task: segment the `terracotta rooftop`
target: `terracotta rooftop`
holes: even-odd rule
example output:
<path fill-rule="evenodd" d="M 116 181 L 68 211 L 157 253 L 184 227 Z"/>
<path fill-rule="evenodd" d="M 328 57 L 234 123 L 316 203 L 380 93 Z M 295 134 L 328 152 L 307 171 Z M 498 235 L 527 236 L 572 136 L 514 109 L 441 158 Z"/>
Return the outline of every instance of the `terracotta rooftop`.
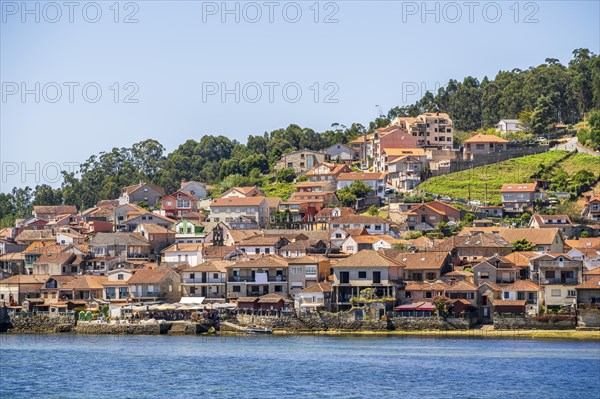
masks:
<path fill-rule="evenodd" d="M 509 141 L 501 138 L 495 135 L 489 135 L 477 134 L 464 141 L 464 143 L 468 144 L 471 143 L 498 143 L 502 144 L 504 143 L 508 143 Z"/>
<path fill-rule="evenodd" d="M 133 275 L 128 281 L 129 284 L 157 284 L 161 282 L 171 271 L 171 269 L 141 269 L 136 271 Z"/>
<path fill-rule="evenodd" d="M 403 253 L 397 256 L 396 260 L 401 262 L 406 266 L 406 270 L 417 270 L 436 269 L 440 269 L 444 264 L 448 255 L 437 252 L 424 252 L 422 253 Z"/>
<path fill-rule="evenodd" d="M 557 228 L 546 228 L 542 229 L 530 228 L 515 228 L 511 229 L 506 229 L 499 232 L 500 236 L 509 243 L 512 243 L 521 239 L 526 239 L 534 245 L 550 245 L 554 243 L 556 236 L 560 234 L 560 230 Z"/>
<path fill-rule="evenodd" d="M 77 276 L 72 280 L 62 285 L 61 289 L 78 290 L 98 290 L 103 288 L 102 284 L 107 281 L 107 277 L 101 276 L 81 275 L 83 276 Z"/>
<path fill-rule="evenodd" d="M 273 255 L 268 255 L 266 256 L 262 256 L 254 259 L 238 261 L 232 264 L 227 266 L 228 269 L 233 268 L 233 269 L 242 268 L 287 268 L 288 262 L 284 259 L 280 257 Z"/>
<path fill-rule="evenodd" d="M 330 293 L 334 290 L 333 289 L 330 283 L 326 282 L 321 282 L 323 283 L 317 283 L 310 286 L 300 291 L 300 293 L 323 293 L 327 292 Z"/>
<path fill-rule="evenodd" d="M 600 290 L 600 277 L 596 277 L 578 285 L 574 288 L 579 289 L 589 289 Z"/>
<path fill-rule="evenodd" d="M 349 173 L 340 173 L 337 179 L 339 181 L 346 181 L 369 180 L 377 180 L 384 179 L 386 175 L 385 173 L 381 173 L 367 172 L 365 173 L 351 172 Z"/>
<path fill-rule="evenodd" d="M 461 281 L 451 285 L 450 286 L 447 290 L 448 291 L 456 292 L 459 291 L 476 291 L 478 287 L 474 284 L 471 283 L 467 281 Z"/>
<path fill-rule="evenodd" d="M 537 187 L 537 183 L 517 183 L 513 184 L 503 184 L 501 190 L 502 193 L 507 192 L 531 192 L 529 193 L 535 192 Z"/>
<path fill-rule="evenodd" d="M 348 215 L 335 219 L 331 220 L 330 223 L 337 224 L 385 224 L 390 222 L 385 219 L 375 216 L 355 215 Z"/>
<path fill-rule="evenodd" d="M 40 274 L 36 275 L 30 275 L 20 274 L 18 275 L 14 275 L 3 280 L 0 280 L 0 284 L 40 284 L 44 283 L 48 279 L 49 275 L 44 275 Z"/>
<path fill-rule="evenodd" d="M 388 257 L 379 252 L 372 250 L 363 250 L 340 261 L 334 266 L 343 268 L 352 267 L 402 267 L 405 265 L 397 260 Z"/>
<path fill-rule="evenodd" d="M 405 288 L 405 291 L 445 291 L 451 287 L 440 280 L 435 282 L 408 282 Z"/>
<path fill-rule="evenodd" d="M 519 280 L 511 284 L 504 287 L 503 286 L 503 291 L 539 291 L 543 288 L 529 280 Z"/>
<path fill-rule="evenodd" d="M 246 206 L 258 206 L 264 202 L 266 197 L 262 196 L 254 196 L 252 197 L 228 197 L 215 199 L 210 205 L 210 207 L 223 207 Z"/>

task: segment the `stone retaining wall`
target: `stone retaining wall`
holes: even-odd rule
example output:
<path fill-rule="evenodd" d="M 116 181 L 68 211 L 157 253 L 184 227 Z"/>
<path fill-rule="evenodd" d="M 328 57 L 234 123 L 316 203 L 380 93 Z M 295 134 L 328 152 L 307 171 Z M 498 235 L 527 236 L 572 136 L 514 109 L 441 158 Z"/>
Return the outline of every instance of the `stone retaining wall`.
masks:
<path fill-rule="evenodd" d="M 73 317 L 48 315 L 32 315 L 30 316 L 21 316 L 11 317 L 9 329 L 8 331 L 12 333 L 45 333 L 68 332 L 72 331 L 75 325 L 75 321 Z"/>
<path fill-rule="evenodd" d="M 142 324 L 111 324 L 79 321 L 74 331 L 79 334 L 95 334 L 102 335 L 106 334 L 119 335 L 158 335 L 162 333 L 166 333 L 169 329 L 170 325 L 165 323 L 163 324 L 154 323 Z"/>
<path fill-rule="evenodd" d="M 243 325 L 257 325 L 274 330 L 282 330 L 291 332 L 314 331 L 325 331 L 329 330 L 340 331 L 378 331 L 401 330 L 411 331 L 428 330 L 467 330 L 471 325 L 468 319 L 462 319 L 431 317 L 418 318 L 404 317 L 392 318 L 388 321 L 378 320 L 354 320 L 353 314 L 345 313 L 334 314 L 330 313 L 320 313 L 322 314 L 297 317 L 293 316 L 283 317 L 244 315 L 237 315 L 238 322 Z"/>
<path fill-rule="evenodd" d="M 578 309 L 577 325 L 578 327 L 589 328 L 600 328 L 600 309 Z"/>
<path fill-rule="evenodd" d="M 558 330 L 575 329 L 577 324 L 575 316 L 562 320 L 558 319 L 540 320 L 528 317 L 504 317 L 496 315 L 494 317 L 494 330 Z"/>

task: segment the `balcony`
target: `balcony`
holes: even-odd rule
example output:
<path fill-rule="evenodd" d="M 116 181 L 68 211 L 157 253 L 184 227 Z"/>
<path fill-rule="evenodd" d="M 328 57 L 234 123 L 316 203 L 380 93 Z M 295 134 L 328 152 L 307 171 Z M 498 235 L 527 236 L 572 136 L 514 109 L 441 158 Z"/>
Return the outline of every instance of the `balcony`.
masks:
<path fill-rule="evenodd" d="M 182 282 L 184 284 L 215 284 L 226 283 L 226 279 L 225 278 L 215 279 L 211 279 L 193 278 L 195 279 L 188 278 L 184 278 Z"/>
<path fill-rule="evenodd" d="M 539 264 L 540 269 L 547 268 L 566 268 L 577 269 L 581 267 L 582 263 L 581 261 L 570 261 L 566 260 L 561 262 L 556 260 L 554 261 L 540 261 Z"/>
<path fill-rule="evenodd" d="M 131 292 L 130 295 L 133 298 L 141 298 L 156 297 L 160 297 L 162 293 L 158 292 L 154 292 L 148 291 L 146 292 Z"/>
<path fill-rule="evenodd" d="M 258 282 L 257 283 L 256 278 L 251 277 L 233 276 L 229 278 L 228 282 L 244 282 L 255 283 L 262 284 Z M 277 276 L 275 277 L 268 277 L 267 282 L 283 282 L 287 281 L 286 277 L 284 276 Z"/>
<path fill-rule="evenodd" d="M 542 278 L 540 281 L 541 284 L 546 285 L 560 284 L 565 285 L 575 285 L 579 284 L 579 283 L 577 278 Z"/>

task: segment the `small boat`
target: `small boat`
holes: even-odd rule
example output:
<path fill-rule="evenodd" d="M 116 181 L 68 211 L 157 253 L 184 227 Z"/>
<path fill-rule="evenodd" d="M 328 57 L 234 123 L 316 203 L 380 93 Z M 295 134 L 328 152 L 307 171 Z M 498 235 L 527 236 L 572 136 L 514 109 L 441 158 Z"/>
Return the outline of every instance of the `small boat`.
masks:
<path fill-rule="evenodd" d="M 251 334 L 272 334 L 272 330 L 265 328 L 248 328 L 247 330 L 246 328 L 246 333 Z"/>

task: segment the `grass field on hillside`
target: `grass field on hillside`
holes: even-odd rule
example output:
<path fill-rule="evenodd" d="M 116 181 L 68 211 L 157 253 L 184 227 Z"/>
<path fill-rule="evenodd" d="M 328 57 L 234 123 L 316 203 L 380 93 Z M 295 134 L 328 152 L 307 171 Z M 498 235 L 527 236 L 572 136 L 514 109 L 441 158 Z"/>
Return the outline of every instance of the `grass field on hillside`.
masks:
<path fill-rule="evenodd" d="M 429 179 L 420 185 L 419 189 L 424 190 L 429 193 L 441 195 L 448 195 L 453 198 L 469 199 L 469 187 L 470 185 L 471 200 L 485 201 L 486 183 L 487 185 L 488 203 L 501 204 L 500 191 L 503 184 L 510 183 L 527 183 L 535 180 L 532 176 L 538 171 L 540 165 L 549 166 L 555 164 L 554 170 L 563 170 L 571 175 L 581 170 L 588 170 L 596 175 L 600 175 L 600 157 L 581 153 L 577 153 L 567 157 L 568 151 L 552 151 L 544 153 L 517 158 L 498 163 L 433 178 Z"/>

